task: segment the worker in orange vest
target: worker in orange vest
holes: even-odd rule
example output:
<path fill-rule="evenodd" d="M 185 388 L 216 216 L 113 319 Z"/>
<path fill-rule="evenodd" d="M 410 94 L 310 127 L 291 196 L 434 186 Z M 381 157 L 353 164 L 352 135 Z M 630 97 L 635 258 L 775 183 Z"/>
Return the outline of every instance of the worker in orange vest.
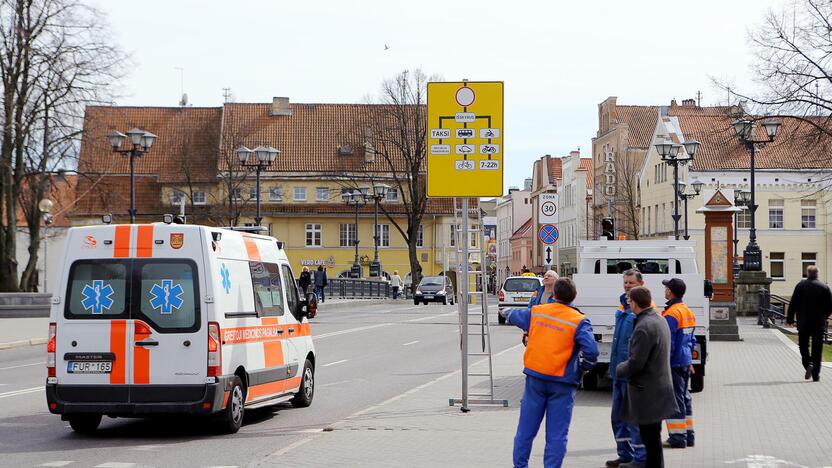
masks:
<path fill-rule="evenodd" d="M 671 338 L 670 361 L 671 373 L 676 401 L 679 412 L 666 421 L 669 435 L 668 439 L 664 445 L 671 448 L 693 447 L 695 442 L 692 411 L 692 400 L 689 388 L 689 382 L 692 371 L 692 355 L 696 342 L 694 334 L 696 319 L 694 314 L 683 301 L 683 297 L 686 291 L 686 284 L 678 277 L 661 281 L 665 288 L 665 297 L 668 301 L 662 314 L 668 323 Z"/>
<path fill-rule="evenodd" d="M 544 415 L 546 416 L 546 445 L 544 453 L 544 467 L 549 468 L 561 467 L 566 453 L 568 431 L 576 392 L 583 374 L 595 365 L 599 353 L 590 321 L 577 309 L 571 305 L 577 295 L 575 285 L 570 278 L 559 278 L 554 285 L 555 302 L 527 308 L 507 309 L 501 312 L 509 322 L 529 333 L 528 343 L 524 356 L 525 389 L 521 404 L 519 423 L 514 441 L 513 461 L 516 468 L 527 468 L 532 445 Z"/>

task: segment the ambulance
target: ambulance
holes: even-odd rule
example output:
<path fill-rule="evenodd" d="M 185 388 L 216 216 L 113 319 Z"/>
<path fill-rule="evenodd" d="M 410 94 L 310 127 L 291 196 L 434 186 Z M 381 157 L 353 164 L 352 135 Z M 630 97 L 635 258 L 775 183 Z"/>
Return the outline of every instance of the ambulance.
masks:
<path fill-rule="evenodd" d="M 309 322 L 318 310 L 315 295 L 301 297 L 282 243 L 272 237 L 237 230 L 171 223 L 168 216 L 165 223 L 78 227 L 69 229 L 58 288 L 52 299 L 48 342 L 46 395 L 50 413 L 59 414 L 77 432 L 95 432 L 103 417 L 139 417 L 166 414 L 213 415 L 226 433 L 239 431 L 245 410 L 288 401 L 295 407 L 308 407 L 313 400 L 316 357 Z"/>

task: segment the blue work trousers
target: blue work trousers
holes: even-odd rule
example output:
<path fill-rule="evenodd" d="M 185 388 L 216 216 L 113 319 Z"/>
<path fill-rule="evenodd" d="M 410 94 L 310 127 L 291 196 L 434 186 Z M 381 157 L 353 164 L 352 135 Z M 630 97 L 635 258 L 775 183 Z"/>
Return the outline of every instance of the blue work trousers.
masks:
<path fill-rule="evenodd" d="M 544 452 L 544 468 L 560 468 L 566 453 L 568 433 L 574 402 L 577 387 L 569 384 L 549 381 L 526 375 L 524 394 L 521 402 L 519 423 L 514 441 L 513 459 L 515 468 L 527 468 L 533 441 L 537 434 L 544 415 L 546 416 L 546 444 Z"/>
<path fill-rule="evenodd" d="M 676 403 L 679 411 L 666 421 L 669 435 L 669 441 L 672 446 L 693 446 L 695 441 L 695 437 L 693 425 L 692 406 L 692 399 L 689 391 L 690 367 L 671 367 L 672 381 Z"/>
<path fill-rule="evenodd" d="M 646 453 L 644 444 L 642 442 L 638 425 L 628 423 L 622 420 L 620 416 L 622 405 L 626 403 L 628 382 L 617 379 L 613 381 L 612 396 L 612 400 L 611 423 L 617 447 L 617 452 L 619 459 L 629 462 L 632 461 L 642 465 L 646 464 Z"/>

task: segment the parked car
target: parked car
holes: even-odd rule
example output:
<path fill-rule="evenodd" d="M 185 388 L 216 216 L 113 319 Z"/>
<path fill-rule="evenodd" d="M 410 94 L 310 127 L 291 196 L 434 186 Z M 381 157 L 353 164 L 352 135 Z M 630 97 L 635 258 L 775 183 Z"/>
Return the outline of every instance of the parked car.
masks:
<path fill-rule="evenodd" d="M 537 289 L 542 285 L 542 278 L 534 276 L 527 276 L 513 276 L 506 279 L 498 294 L 498 306 L 500 310 L 507 308 L 518 307 L 526 307 Z M 505 319 L 502 315 L 498 314 L 498 321 L 501 325 L 505 323 Z"/>
<path fill-rule="evenodd" d="M 430 277 L 424 277 L 417 288 L 414 298 L 414 304 L 417 305 L 421 302 L 426 305 L 430 302 L 440 302 L 443 304 L 454 304 L 456 301 L 454 288 L 450 278 L 445 276 L 434 276 Z"/>

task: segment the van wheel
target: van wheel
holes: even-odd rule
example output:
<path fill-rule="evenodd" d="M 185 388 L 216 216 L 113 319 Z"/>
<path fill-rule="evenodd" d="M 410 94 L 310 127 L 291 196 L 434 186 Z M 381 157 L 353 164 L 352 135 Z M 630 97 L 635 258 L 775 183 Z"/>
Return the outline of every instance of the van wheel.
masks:
<path fill-rule="evenodd" d="M 694 375 L 696 374 L 690 376 L 690 393 L 696 393 L 704 391 L 704 375 Z"/>
<path fill-rule="evenodd" d="M 585 390 L 590 390 L 590 391 L 598 389 L 599 377 L 597 373 L 593 370 L 588 371 L 583 377 L 582 382 L 582 388 Z"/>
<path fill-rule="evenodd" d="M 444 305 L 448 305 L 448 301 L 447 297 L 445 298 L 443 298 L 443 300 L 442 304 Z"/>
<path fill-rule="evenodd" d="M 245 397 L 245 393 L 239 376 L 234 376 L 232 380 L 232 384 L 228 403 L 224 411 L 222 419 L 222 426 L 223 432 L 230 434 L 238 432 L 242 424 L 244 413 Z"/>
<path fill-rule="evenodd" d="M 100 414 L 80 414 L 78 415 L 73 415 L 68 418 L 71 428 L 76 432 L 82 434 L 89 434 L 95 432 L 100 424 L 102 417 Z"/>
<path fill-rule="evenodd" d="M 314 396 L 314 369 L 311 362 L 307 359 L 305 362 L 299 393 L 290 401 L 294 408 L 301 408 L 310 406 Z"/>

